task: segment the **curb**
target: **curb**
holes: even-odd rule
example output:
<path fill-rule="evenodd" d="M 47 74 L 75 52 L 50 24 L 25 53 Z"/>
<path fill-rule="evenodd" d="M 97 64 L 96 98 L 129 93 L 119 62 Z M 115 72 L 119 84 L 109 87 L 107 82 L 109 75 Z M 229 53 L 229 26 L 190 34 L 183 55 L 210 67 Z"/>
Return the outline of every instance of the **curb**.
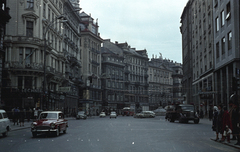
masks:
<path fill-rule="evenodd" d="M 232 147 L 238 149 L 240 149 L 240 146 L 239 146 L 232 144 L 228 144 L 230 143 L 216 141 L 213 139 L 210 140 L 217 142 L 218 143 L 219 143 Z"/>

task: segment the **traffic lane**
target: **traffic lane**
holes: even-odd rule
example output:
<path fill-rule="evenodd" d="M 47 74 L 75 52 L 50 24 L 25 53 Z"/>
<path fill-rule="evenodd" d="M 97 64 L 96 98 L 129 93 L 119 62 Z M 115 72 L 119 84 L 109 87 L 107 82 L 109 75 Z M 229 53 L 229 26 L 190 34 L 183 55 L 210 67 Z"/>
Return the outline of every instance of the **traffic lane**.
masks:
<path fill-rule="evenodd" d="M 236 149 L 210 141 L 209 134 L 212 133 L 207 124 L 180 124 L 177 122 L 173 123 L 167 122 L 165 120 L 157 118 L 145 119 L 136 119 L 132 117 L 123 117 L 119 116 L 117 119 L 99 118 L 84 120 L 69 120 L 69 127 L 66 134 L 62 134 L 58 137 L 48 136 L 43 135 L 36 138 L 32 138 L 30 129 L 10 133 L 9 138 L 0 138 L 0 147 L 7 151 L 80 151 L 78 150 L 87 151 L 105 151 L 103 152 L 112 151 L 153 151 L 236 151 Z"/>

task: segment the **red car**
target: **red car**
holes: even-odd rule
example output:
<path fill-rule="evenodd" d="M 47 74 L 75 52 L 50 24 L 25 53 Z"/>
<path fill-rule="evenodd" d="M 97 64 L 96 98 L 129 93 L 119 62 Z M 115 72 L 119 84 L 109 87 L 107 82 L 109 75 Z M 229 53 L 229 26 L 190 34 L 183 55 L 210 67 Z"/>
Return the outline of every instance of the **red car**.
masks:
<path fill-rule="evenodd" d="M 32 136 L 35 137 L 38 135 L 36 134 L 49 133 L 53 133 L 56 135 L 54 136 L 59 136 L 60 132 L 66 133 L 68 125 L 68 121 L 65 119 L 64 118 L 64 114 L 60 111 L 43 111 L 45 112 L 41 112 L 39 116 L 39 119 L 31 124 L 31 128 Z"/>

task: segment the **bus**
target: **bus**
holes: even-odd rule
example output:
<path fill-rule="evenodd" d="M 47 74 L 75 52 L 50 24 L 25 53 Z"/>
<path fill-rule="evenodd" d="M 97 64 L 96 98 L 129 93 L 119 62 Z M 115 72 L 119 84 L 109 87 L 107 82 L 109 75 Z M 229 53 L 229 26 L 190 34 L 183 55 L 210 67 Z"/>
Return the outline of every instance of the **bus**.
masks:
<path fill-rule="evenodd" d="M 132 109 L 129 107 L 124 107 L 122 110 L 122 115 L 125 116 L 133 116 L 134 114 L 134 109 Z"/>

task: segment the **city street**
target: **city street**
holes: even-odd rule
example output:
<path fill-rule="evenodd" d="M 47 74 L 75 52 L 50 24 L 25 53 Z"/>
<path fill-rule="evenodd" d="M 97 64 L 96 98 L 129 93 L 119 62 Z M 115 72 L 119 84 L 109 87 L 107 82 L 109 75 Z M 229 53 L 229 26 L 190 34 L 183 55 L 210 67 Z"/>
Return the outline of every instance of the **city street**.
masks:
<path fill-rule="evenodd" d="M 211 123 L 208 119 L 200 120 L 200 124 L 194 124 L 192 121 L 187 124 L 177 122 L 173 123 L 164 120 L 164 116 L 160 116 L 153 118 L 148 118 L 142 119 L 138 118 L 118 116 L 117 119 L 111 119 L 108 117 L 103 118 L 95 117 L 88 118 L 87 120 L 83 120 L 69 119 L 69 127 L 66 134 L 61 133 L 59 137 L 41 135 L 36 138 L 32 138 L 30 127 L 23 129 L 9 132 L 8 138 L 0 136 L 0 143 L 1 151 L 8 152 L 28 152 L 32 151 L 39 152 L 57 151 L 59 152 L 63 151 L 74 152 L 78 151 L 89 152 L 162 152 L 172 151 L 179 152 L 222 152 L 237 152 L 239 149 L 220 143 L 211 140 L 210 138 L 215 138 L 215 134 L 211 129 Z M 27 122 L 25 126 L 31 124 Z M 237 141 L 231 141 L 234 143 Z"/>

